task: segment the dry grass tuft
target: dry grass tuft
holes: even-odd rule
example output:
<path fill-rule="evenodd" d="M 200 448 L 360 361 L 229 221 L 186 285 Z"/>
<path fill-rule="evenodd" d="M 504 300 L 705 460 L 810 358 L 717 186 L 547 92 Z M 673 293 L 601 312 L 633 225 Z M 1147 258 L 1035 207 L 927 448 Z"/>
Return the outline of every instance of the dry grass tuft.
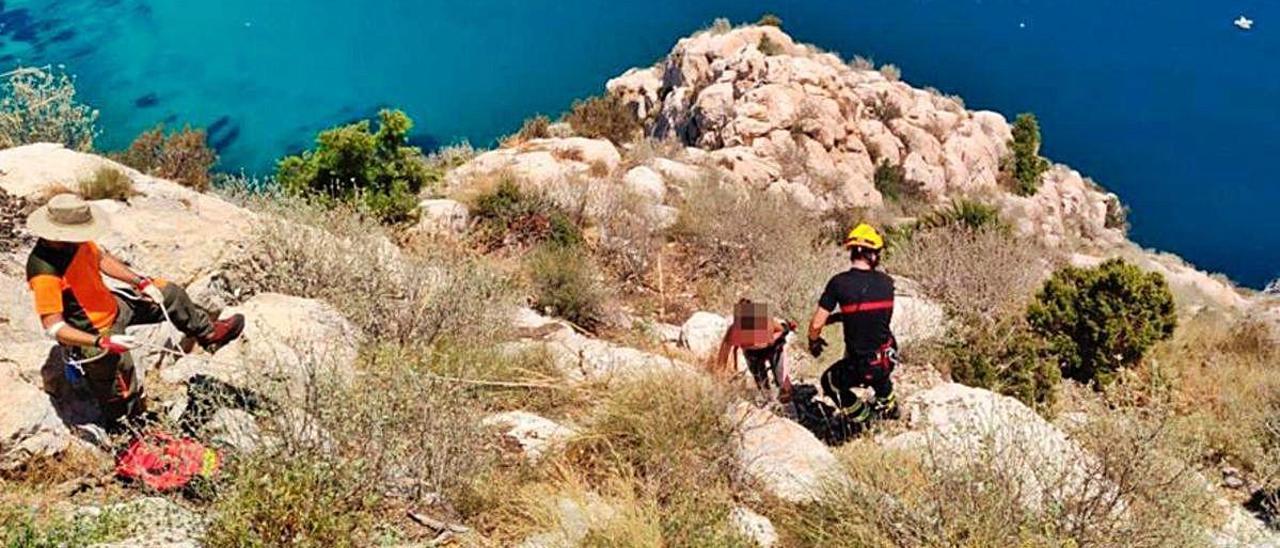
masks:
<path fill-rule="evenodd" d="M 96 170 L 93 176 L 79 181 L 78 186 L 78 192 L 85 200 L 100 200 L 105 199 L 121 201 L 126 201 L 130 198 L 139 194 L 135 189 L 132 181 L 127 174 L 117 169 L 104 166 Z"/>

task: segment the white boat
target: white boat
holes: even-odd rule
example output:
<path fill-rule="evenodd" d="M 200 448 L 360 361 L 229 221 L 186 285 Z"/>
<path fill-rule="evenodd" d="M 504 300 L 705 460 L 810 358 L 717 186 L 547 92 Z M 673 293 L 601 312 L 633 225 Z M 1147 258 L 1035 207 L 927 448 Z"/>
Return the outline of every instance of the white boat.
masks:
<path fill-rule="evenodd" d="M 1254 24 L 1253 20 L 1242 15 L 1233 22 L 1236 27 L 1242 30 L 1250 30 Z"/>

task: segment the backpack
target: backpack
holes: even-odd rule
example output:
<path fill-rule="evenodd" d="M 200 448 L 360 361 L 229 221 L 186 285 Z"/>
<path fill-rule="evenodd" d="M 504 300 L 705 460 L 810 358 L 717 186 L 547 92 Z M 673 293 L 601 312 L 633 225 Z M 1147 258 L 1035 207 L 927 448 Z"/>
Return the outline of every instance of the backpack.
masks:
<path fill-rule="evenodd" d="M 185 488 L 195 478 L 211 479 L 219 470 L 223 460 L 219 453 L 190 438 L 176 438 L 164 432 L 154 431 L 144 434 L 131 442 L 127 448 L 117 459 L 116 474 L 124 480 L 140 482 L 157 491 L 163 492 Z"/>
<path fill-rule="evenodd" d="M 795 384 L 793 388 L 791 405 L 796 422 L 807 429 L 827 445 L 835 446 L 840 445 L 858 436 L 866 426 L 862 423 L 852 421 L 837 413 L 834 407 L 822 401 L 815 399 L 818 394 L 817 387 L 807 384 Z"/>

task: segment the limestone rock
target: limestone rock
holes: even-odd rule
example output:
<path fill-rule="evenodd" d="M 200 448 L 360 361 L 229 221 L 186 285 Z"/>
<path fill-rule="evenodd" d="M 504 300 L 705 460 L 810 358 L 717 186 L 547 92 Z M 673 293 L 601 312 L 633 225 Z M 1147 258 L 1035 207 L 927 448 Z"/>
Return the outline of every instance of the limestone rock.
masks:
<path fill-rule="evenodd" d="M 951 383 L 947 383 L 906 396 L 901 402 L 911 431 L 887 440 L 884 444 L 891 448 L 923 451 L 930 462 L 944 470 L 961 470 L 976 463 L 992 464 L 1006 473 L 1017 487 L 1023 505 L 1034 511 L 1073 497 L 1080 497 L 1116 488 L 1106 480 L 1091 476 L 1092 457 L 1064 433 L 1017 400 L 982 389 Z"/>
<path fill-rule="evenodd" d="M 634 194 L 643 197 L 652 203 L 661 204 L 665 199 L 667 190 L 662 176 L 652 169 L 646 166 L 637 166 L 628 171 L 624 176 L 622 182 L 627 189 Z"/>
<path fill-rule="evenodd" d="M 547 352 L 554 366 L 572 382 L 588 381 L 609 382 L 657 373 L 691 371 L 691 367 L 679 360 L 584 336 L 560 321 L 544 317 L 529 309 L 520 309 L 513 320 L 515 329 L 525 339 L 504 346 L 504 351 L 512 353 L 535 351 Z"/>
<path fill-rule="evenodd" d="M 462 189 L 475 180 L 491 179 L 504 174 L 510 174 L 519 182 L 536 189 L 543 189 L 575 177 L 587 177 L 602 176 L 617 170 L 622 158 L 615 146 L 608 140 L 571 137 L 560 138 L 534 139 L 511 148 L 496 149 L 479 155 L 465 164 L 451 171 L 446 178 L 446 187 L 453 190 Z"/>
<path fill-rule="evenodd" d="M 779 537 L 771 521 L 767 518 L 745 507 L 739 506 L 731 510 L 729 518 L 732 525 L 739 534 L 752 541 L 761 548 L 771 548 L 779 543 Z"/>
<path fill-rule="evenodd" d="M 101 167 L 116 169 L 130 178 L 139 194 L 126 203 L 104 200 L 95 202 L 110 214 L 112 231 L 97 243 L 147 274 L 164 277 L 184 284 L 224 263 L 242 251 L 254 224 L 255 215 L 209 194 L 202 194 L 172 182 L 148 176 L 100 156 L 69 150 L 57 144 L 40 143 L 0 150 L 0 188 L 17 196 L 33 196 L 56 184 L 75 189 L 80 180 L 90 177 Z"/>
<path fill-rule="evenodd" d="M 704 360 L 713 357 L 718 350 L 727 330 L 732 323 L 730 319 L 713 313 L 700 311 L 693 314 L 681 327 L 681 342 L 698 360 Z"/>
<path fill-rule="evenodd" d="M 656 158 L 650 161 L 649 165 L 661 175 L 666 180 L 676 182 L 689 182 L 697 180 L 701 176 L 701 172 L 698 167 L 666 158 Z"/>
<path fill-rule="evenodd" d="M 577 434 L 576 430 L 535 414 L 524 411 L 510 411 L 491 415 L 482 421 L 483 425 L 502 429 L 505 436 L 519 444 L 526 456 L 531 460 L 536 460 Z"/>
<path fill-rule="evenodd" d="M 740 403 L 729 411 L 731 423 L 737 425 L 736 458 L 740 472 L 770 494 L 789 502 L 811 502 L 822 497 L 826 483 L 848 481 L 847 476 L 830 450 L 810 432 L 798 424 L 746 403 Z"/>
<path fill-rule="evenodd" d="M 470 217 L 470 213 L 465 205 L 454 200 L 446 199 L 431 199 L 420 201 L 419 206 L 420 219 L 414 229 L 415 234 L 431 237 L 456 237 L 464 233 L 467 229 Z"/>
<path fill-rule="evenodd" d="M 1101 191 L 1075 171 L 1060 165 L 1056 165 L 1045 173 L 1040 188 L 1035 195 L 1024 197 L 1011 194 L 1001 194 L 1001 210 L 1006 219 L 1010 219 L 1020 234 L 1039 239 L 1051 247 L 1067 247 L 1079 241 L 1090 241 L 1102 247 L 1111 247 L 1122 244 L 1125 240 L 1121 227 L 1109 226 L 1109 210 L 1118 206 L 1118 199 L 1111 194 Z"/>
<path fill-rule="evenodd" d="M 5 387 L 0 392 L 0 471 L 20 467 L 34 457 L 54 455 L 66 449 L 70 442 L 70 432 L 59 416 L 49 395 L 31 382 L 19 376 L 15 368 L 0 361 L 0 386 Z"/>
<path fill-rule="evenodd" d="M 168 383 L 183 383 L 198 375 L 206 375 L 225 383 L 278 396 L 299 398 L 305 395 L 307 386 L 314 381 L 347 383 L 353 379 L 356 355 L 361 336 L 360 331 L 330 305 L 320 301 L 264 292 L 255 296 L 241 305 L 224 310 L 223 317 L 240 312 L 246 317 L 246 327 L 241 337 L 211 356 L 196 354 L 179 359 L 174 365 L 163 370 L 160 376 Z"/>
<path fill-rule="evenodd" d="M 899 277 L 895 282 L 896 293 L 891 328 L 899 344 L 908 344 L 930 340 L 944 336 L 946 329 L 946 319 L 944 310 L 939 304 L 923 296 L 913 282 Z"/>

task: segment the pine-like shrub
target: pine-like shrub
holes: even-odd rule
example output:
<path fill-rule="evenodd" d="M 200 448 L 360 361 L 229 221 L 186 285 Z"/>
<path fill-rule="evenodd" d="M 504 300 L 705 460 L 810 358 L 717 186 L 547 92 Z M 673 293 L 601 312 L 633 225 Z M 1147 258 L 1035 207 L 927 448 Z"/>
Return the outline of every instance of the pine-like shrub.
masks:
<path fill-rule="evenodd" d="M 1137 267 L 1120 259 L 1111 259 L 1094 268 L 1067 267 L 1058 271 L 1047 281 L 1028 308 L 1027 319 L 1034 330 L 1046 339 L 1050 350 L 1060 363 L 1064 376 L 1084 382 L 1096 382 L 1100 385 L 1108 384 L 1118 370 L 1136 365 L 1154 343 L 1171 337 L 1177 324 L 1173 297 L 1162 275 L 1144 272 Z"/>

